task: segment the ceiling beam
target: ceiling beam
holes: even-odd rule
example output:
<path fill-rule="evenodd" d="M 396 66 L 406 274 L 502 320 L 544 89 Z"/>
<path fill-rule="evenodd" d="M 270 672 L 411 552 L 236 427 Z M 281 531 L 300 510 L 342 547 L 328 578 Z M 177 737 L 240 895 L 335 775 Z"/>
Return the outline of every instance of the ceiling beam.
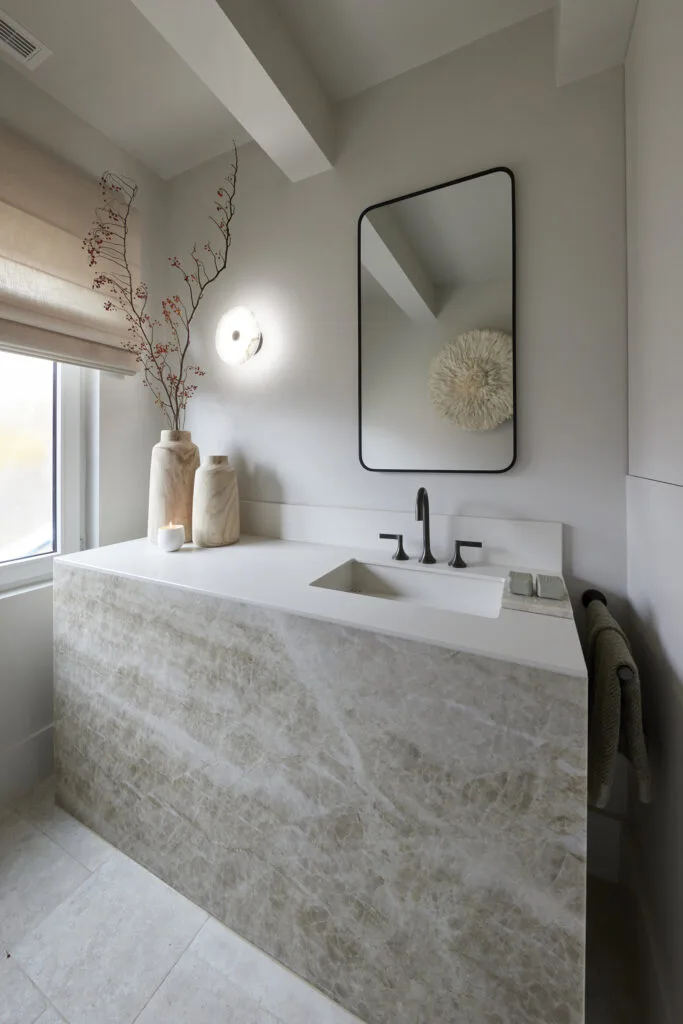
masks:
<path fill-rule="evenodd" d="M 268 0 L 166 0 L 131 0 L 138 9 L 289 178 L 296 181 L 330 169 L 333 155 L 333 119 L 329 105 L 318 83 L 297 50 L 280 18 Z"/>
<path fill-rule="evenodd" d="M 361 261 L 363 265 L 394 302 L 413 320 L 432 320 L 436 317 L 437 305 L 434 285 L 422 262 L 391 216 L 390 212 L 385 208 L 372 212 L 363 219 L 361 231 Z"/>
<path fill-rule="evenodd" d="M 625 59 L 638 0 L 557 0 L 555 27 L 556 51 L 556 78 L 558 86 L 566 85 L 623 63 Z"/>

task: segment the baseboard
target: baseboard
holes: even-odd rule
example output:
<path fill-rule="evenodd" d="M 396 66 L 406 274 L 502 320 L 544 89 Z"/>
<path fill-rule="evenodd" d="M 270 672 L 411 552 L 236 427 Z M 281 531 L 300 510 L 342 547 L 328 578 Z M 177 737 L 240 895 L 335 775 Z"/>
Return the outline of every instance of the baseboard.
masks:
<path fill-rule="evenodd" d="M 53 769 L 53 725 L 50 724 L 12 747 L 0 752 L 0 807 L 10 804 L 51 774 Z"/>
<path fill-rule="evenodd" d="M 629 829 L 624 827 L 622 835 L 622 863 L 624 870 L 624 880 L 634 897 L 638 923 L 639 958 L 644 970 L 648 1013 L 647 1024 L 678 1024 L 669 998 L 664 957 L 660 948 L 653 916 L 646 894 L 643 871 L 637 849 Z"/>

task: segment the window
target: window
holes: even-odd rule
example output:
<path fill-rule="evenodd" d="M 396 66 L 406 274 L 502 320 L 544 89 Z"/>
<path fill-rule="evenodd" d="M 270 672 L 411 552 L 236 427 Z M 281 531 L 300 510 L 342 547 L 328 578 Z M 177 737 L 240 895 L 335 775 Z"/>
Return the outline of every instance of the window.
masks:
<path fill-rule="evenodd" d="M 82 517 L 81 377 L 83 372 L 77 367 L 61 365 L 43 359 L 0 351 L 0 590 L 51 578 L 53 556 L 79 549 Z"/>

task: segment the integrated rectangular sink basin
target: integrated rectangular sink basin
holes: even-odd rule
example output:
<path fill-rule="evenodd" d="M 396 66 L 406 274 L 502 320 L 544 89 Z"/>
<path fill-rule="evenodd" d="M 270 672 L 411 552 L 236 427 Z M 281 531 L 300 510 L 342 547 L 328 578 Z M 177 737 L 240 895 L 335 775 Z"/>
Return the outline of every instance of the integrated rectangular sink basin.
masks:
<path fill-rule="evenodd" d="M 314 581 L 310 585 L 325 589 L 362 595 L 384 600 L 406 603 L 496 619 L 500 614 L 504 583 L 504 579 L 474 575 L 465 575 L 457 570 L 447 573 L 366 563 L 351 559 Z"/>

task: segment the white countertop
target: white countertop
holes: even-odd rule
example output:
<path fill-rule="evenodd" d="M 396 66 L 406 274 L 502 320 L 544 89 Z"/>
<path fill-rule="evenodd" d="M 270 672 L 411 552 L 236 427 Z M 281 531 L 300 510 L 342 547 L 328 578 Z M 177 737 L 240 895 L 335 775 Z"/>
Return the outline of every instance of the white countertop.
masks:
<path fill-rule="evenodd" d="M 574 620 L 502 609 L 498 619 L 483 617 L 309 586 L 313 581 L 351 558 L 383 565 L 396 565 L 386 552 L 243 536 L 238 544 L 222 548 L 197 548 L 190 544 L 175 553 L 164 553 L 144 538 L 58 558 L 58 562 L 141 580 L 146 580 L 242 602 L 273 608 L 338 624 L 360 628 L 576 676 L 586 676 L 586 668 Z M 444 573 L 464 572 L 444 565 L 425 566 L 412 562 L 400 564 L 402 569 Z M 466 572 L 506 577 L 509 569 L 484 566 Z"/>

